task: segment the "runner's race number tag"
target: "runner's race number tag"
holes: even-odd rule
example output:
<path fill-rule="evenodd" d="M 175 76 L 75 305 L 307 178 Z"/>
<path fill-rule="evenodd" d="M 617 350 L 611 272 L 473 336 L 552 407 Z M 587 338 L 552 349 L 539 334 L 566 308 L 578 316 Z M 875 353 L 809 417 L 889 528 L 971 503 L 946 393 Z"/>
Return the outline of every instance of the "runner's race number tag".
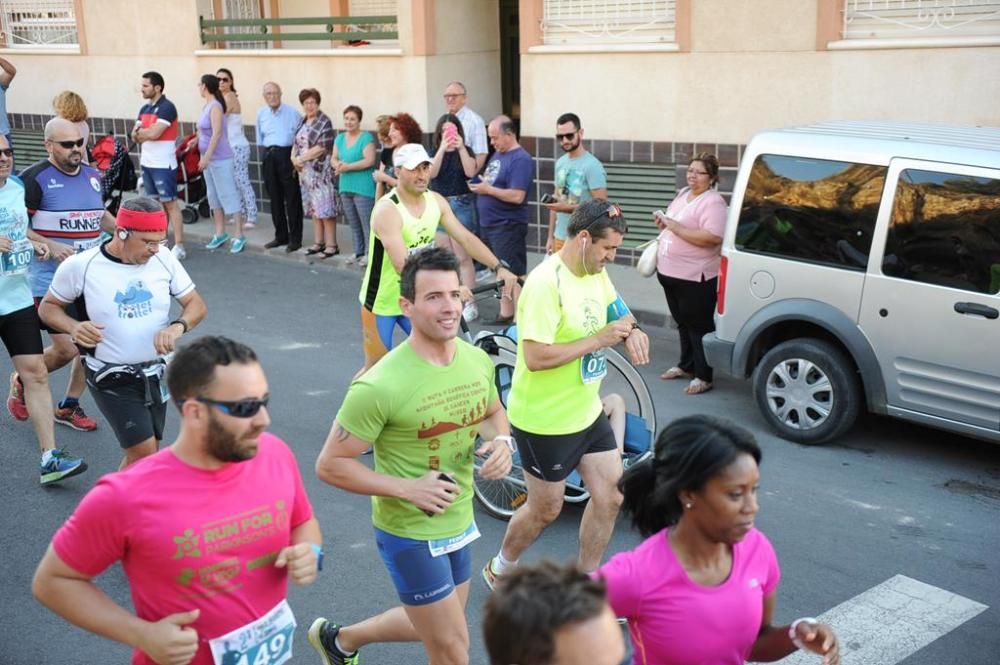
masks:
<path fill-rule="evenodd" d="M 581 378 L 583 383 L 586 384 L 597 382 L 603 379 L 607 373 L 607 363 L 605 351 L 600 351 L 588 353 L 581 358 Z"/>
<path fill-rule="evenodd" d="M 12 243 L 12 249 L 8 252 L 0 253 L 0 275 L 5 276 L 9 276 L 24 273 L 28 268 L 35 250 L 27 238 L 23 238 Z"/>
<path fill-rule="evenodd" d="M 100 243 L 101 237 L 92 238 L 74 241 L 73 245 L 76 253 L 80 253 L 98 245 Z"/>
<path fill-rule="evenodd" d="M 456 536 L 449 538 L 428 541 L 429 550 L 432 557 L 438 557 L 459 550 L 480 537 L 480 532 L 474 520 L 471 525 L 462 533 Z"/>
<path fill-rule="evenodd" d="M 293 638 L 296 622 L 287 600 L 283 600 L 264 616 L 255 621 L 209 641 L 212 655 L 215 665 L 279 665 L 291 659 Z"/>

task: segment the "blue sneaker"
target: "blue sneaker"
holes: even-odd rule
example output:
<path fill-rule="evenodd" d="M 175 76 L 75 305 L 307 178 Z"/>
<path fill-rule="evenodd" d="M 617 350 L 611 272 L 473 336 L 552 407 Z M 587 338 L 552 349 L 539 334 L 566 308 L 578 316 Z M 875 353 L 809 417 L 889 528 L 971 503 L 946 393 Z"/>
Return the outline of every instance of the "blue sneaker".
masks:
<path fill-rule="evenodd" d="M 231 244 L 230 253 L 234 254 L 239 253 L 244 249 L 246 242 L 246 238 L 244 237 L 234 238 Z"/>
<path fill-rule="evenodd" d="M 79 474 L 85 471 L 88 467 L 82 459 L 71 456 L 59 449 L 53 449 L 50 453 L 47 463 L 43 454 L 43 461 L 40 467 L 40 485 L 46 486 Z"/>
<path fill-rule="evenodd" d="M 226 232 L 221 234 L 214 234 L 210 241 L 206 245 L 206 249 L 213 250 L 218 248 L 225 244 L 229 240 L 229 236 Z"/>

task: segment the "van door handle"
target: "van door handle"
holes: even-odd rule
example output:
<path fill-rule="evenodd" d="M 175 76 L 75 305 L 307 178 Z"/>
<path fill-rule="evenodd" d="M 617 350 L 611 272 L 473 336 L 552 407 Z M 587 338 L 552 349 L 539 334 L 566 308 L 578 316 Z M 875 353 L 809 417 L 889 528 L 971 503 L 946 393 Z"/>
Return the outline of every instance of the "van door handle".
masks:
<path fill-rule="evenodd" d="M 969 314 L 981 316 L 990 320 L 994 320 L 1000 317 L 1000 312 L 995 308 L 977 303 L 967 302 L 958 302 L 954 304 L 954 311 L 961 314 Z"/>

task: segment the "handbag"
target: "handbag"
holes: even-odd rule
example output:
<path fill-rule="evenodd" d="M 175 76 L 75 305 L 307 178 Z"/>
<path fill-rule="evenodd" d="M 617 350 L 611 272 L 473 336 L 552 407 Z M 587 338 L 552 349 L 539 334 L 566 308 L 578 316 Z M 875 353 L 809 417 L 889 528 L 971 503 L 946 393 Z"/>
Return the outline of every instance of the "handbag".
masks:
<path fill-rule="evenodd" d="M 658 247 L 662 232 L 658 237 L 639 245 L 637 248 L 642 248 L 642 252 L 635 268 L 642 277 L 649 277 L 657 272 L 657 261 Z"/>

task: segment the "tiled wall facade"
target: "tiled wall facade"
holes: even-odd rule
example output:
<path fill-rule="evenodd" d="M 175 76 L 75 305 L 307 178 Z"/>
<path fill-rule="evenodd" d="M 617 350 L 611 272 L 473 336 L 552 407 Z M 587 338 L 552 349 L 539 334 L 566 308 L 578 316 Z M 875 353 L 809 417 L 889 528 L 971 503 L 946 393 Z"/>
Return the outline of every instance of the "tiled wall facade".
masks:
<path fill-rule="evenodd" d="M 684 183 L 684 170 L 691 156 L 703 152 L 712 152 L 718 156 L 720 167 L 719 191 L 728 199 L 732 192 L 737 170 L 744 146 L 732 144 L 684 143 L 587 139 L 586 148 L 603 162 L 673 165 L 677 170 L 676 183 Z M 542 193 L 553 191 L 554 163 L 563 152 L 552 137 L 522 137 L 521 144 L 535 158 L 536 180 L 528 198 L 532 213 L 528 237 L 528 248 L 535 251 L 542 250 L 546 241 L 548 222 L 548 211 L 536 203 Z M 243 128 L 251 144 L 250 179 L 258 199 L 258 208 L 264 212 L 270 212 L 270 203 L 265 194 L 262 180 L 260 158 L 252 125 Z M 90 118 L 92 134 L 97 137 L 112 133 L 120 140 L 125 140 L 135 120 L 116 118 Z M 10 113 L 11 128 L 42 131 L 50 115 Z M 618 263 L 633 263 L 638 257 L 638 252 L 627 247 L 619 252 Z M 195 132 L 194 122 L 182 122 L 179 129 L 182 137 Z M 665 190 L 662 208 L 666 207 L 674 193 Z M 138 165 L 138 146 L 131 146 L 134 164 Z M 430 148 L 431 136 L 425 134 L 425 144 Z"/>

